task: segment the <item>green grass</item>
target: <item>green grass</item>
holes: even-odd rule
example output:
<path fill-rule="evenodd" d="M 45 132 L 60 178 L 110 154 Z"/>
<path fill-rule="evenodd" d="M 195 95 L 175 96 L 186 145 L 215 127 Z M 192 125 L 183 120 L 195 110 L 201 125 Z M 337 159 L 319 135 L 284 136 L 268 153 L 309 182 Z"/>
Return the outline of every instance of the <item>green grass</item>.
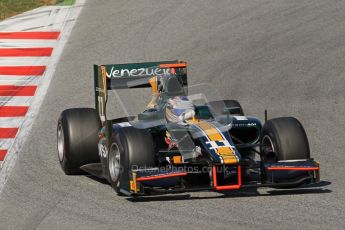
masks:
<path fill-rule="evenodd" d="M 56 4 L 57 5 L 62 6 L 73 5 L 75 2 L 75 0 L 58 0 Z"/>
<path fill-rule="evenodd" d="M 0 20 L 16 15 L 35 8 L 46 5 L 58 5 L 62 6 L 69 5 L 73 5 L 75 2 L 75 0 L 0 0 Z"/>

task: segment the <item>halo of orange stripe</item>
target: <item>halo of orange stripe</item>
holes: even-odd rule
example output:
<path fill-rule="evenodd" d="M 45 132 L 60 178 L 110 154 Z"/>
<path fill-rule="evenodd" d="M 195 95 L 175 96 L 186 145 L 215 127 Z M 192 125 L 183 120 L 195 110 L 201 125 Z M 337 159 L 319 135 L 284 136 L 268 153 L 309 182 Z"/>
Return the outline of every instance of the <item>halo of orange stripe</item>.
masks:
<path fill-rule="evenodd" d="M 196 121 L 192 123 L 194 124 L 201 128 L 206 134 L 210 140 L 211 141 L 219 141 L 224 140 L 224 139 L 218 130 L 211 124 L 207 122 L 203 121 Z M 218 154 L 223 158 L 224 163 L 229 164 L 234 164 L 238 163 L 236 156 L 234 154 L 234 150 L 228 147 L 222 147 L 224 148 L 219 148 L 215 149 Z"/>

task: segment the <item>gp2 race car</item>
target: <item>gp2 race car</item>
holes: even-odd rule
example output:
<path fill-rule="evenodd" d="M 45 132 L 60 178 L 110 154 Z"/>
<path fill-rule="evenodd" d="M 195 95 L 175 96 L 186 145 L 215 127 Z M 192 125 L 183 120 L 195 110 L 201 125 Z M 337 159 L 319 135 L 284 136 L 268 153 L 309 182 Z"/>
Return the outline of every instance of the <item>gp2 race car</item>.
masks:
<path fill-rule="evenodd" d="M 245 116 L 241 106 L 237 100 L 209 100 L 204 91 L 194 95 L 188 94 L 187 71 L 187 63 L 180 61 L 164 61 L 140 63 L 105 65 L 94 65 L 95 108 L 75 108 L 64 110 L 58 119 L 57 132 L 58 159 L 66 175 L 89 174 L 106 179 L 119 195 L 149 195 L 207 190 L 220 191 L 262 187 L 283 188 L 293 188 L 309 184 L 315 184 L 320 181 L 319 164 L 310 157 L 310 150 L 305 130 L 297 119 L 292 117 L 281 117 L 267 120 L 267 114 L 263 125 L 257 117 Z M 110 90 L 140 88 L 147 87 L 152 89 L 153 97 L 146 110 L 134 116 L 129 116 L 112 119 L 108 119 L 106 114 L 108 97 Z M 185 117 L 178 113 L 177 120 L 168 119 L 169 112 L 175 109 L 168 103 L 175 98 L 193 102 L 193 116 Z"/>

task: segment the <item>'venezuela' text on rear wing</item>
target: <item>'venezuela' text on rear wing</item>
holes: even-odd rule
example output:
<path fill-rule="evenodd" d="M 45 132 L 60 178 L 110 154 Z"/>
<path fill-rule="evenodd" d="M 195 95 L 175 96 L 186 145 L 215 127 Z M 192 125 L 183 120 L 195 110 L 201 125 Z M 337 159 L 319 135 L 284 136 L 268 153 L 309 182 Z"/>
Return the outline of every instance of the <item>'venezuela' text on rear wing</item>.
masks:
<path fill-rule="evenodd" d="M 181 77 L 184 86 L 187 86 L 187 63 L 182 61 L 175 60 L 173 61 L 166 61 L 152 62 L 136 63 L 118 64 L 98 65 L 94 65 L 94 79 L 95 101 L 95 106 L 99 114 L 102 121 L 106 121 L 106 106 L 108 93 L 106 92 L 109 90 L 121 89 L 136 88 L 150 87 L 149 79 L 154 76 L 162 76 L 171 74 L 175 74 Z"/>

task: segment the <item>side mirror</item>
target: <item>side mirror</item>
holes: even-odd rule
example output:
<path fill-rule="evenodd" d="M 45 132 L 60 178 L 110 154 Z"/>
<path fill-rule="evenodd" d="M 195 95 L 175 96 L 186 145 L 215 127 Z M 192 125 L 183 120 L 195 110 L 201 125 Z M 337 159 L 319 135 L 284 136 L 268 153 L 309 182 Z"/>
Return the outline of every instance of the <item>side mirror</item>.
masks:
<path fill-rule="evenodd" d="M 162 111 L 158 111 L 154 109 L 150 109 L 148 110 L 147 110 L 142 113 L 138 114 L 138 119 L 141 120 L 156 120 L 164 118 L 164 113 L 163 115 Z"/>
<path fill-rule="evenodd" d="M 234 114 L 240 114 L 241 112 L 241 108 L 239 107 L 230 107 L 228 108 L 224 108 L 222 113 L 227 115 Z"/>

